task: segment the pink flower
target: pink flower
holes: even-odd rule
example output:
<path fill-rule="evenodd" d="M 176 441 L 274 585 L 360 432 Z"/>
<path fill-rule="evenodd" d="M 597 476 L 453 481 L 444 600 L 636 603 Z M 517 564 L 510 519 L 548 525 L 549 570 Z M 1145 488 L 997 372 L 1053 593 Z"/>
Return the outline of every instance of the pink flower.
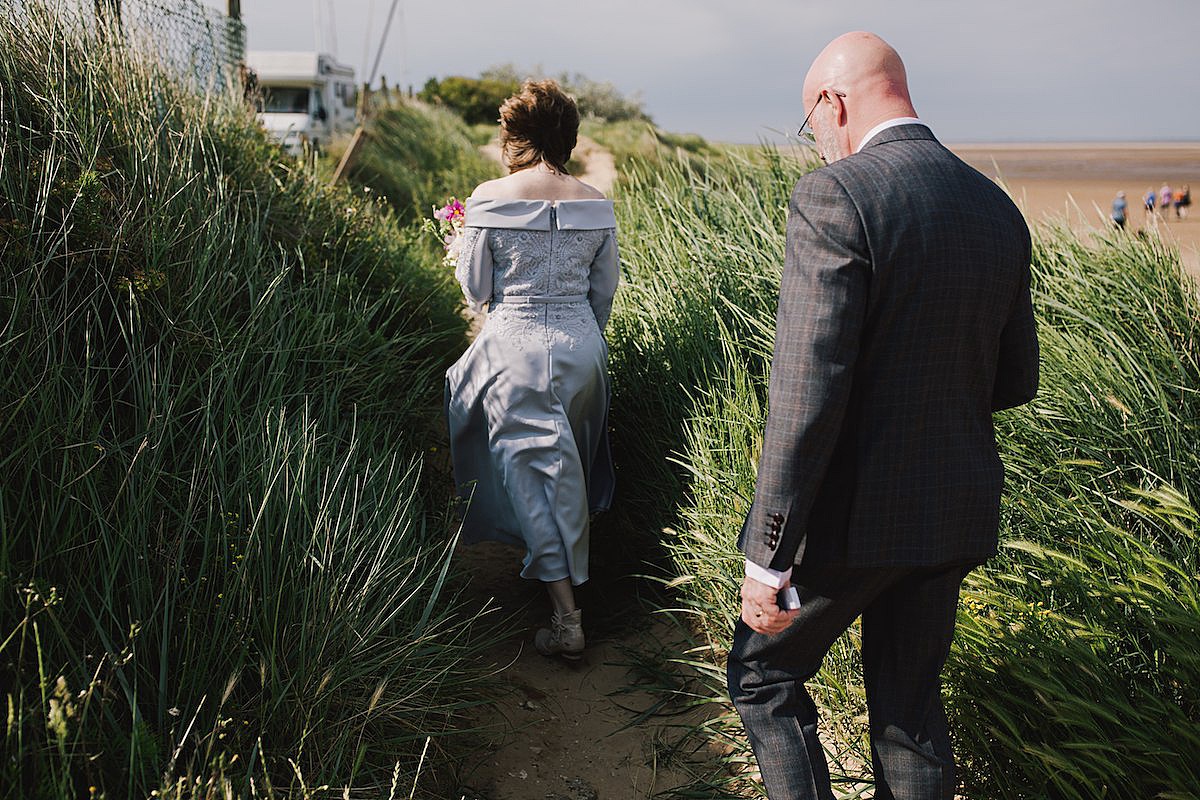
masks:
<path fill-rule="evenodd" d="M 465 217 L 465 207 L 457 199 L 452 197 L 449 202 L 442 208 L 435 210 L 434 215 L 435 219 L 442 221 L 452 222 Z"/>

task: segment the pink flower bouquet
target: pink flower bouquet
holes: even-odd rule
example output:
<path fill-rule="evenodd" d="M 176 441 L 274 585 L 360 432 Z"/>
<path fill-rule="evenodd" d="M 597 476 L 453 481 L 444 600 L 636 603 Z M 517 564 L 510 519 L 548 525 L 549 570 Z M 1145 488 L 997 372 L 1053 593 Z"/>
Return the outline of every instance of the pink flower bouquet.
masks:
<path fill-rule="evenodd" d="M 446 205 L 440 208 L 434 206 L 433 221 L 428 221 L 427 227 L 439 238 L 445 250 L 443 262 L 446 267 L 455 268 L 460 253 L 465 223 L 465 207 L 456 197 L 451 197 Z"/>

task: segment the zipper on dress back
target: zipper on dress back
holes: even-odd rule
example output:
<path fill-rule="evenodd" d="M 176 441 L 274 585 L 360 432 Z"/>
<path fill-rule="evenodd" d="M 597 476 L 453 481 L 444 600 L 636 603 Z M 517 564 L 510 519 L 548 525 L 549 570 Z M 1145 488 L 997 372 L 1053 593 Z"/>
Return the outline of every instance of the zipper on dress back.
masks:
<path fill-rule="evenodd" d="M 551 272 L 555 267 L 554 240 L 554 235 L 557 224 L 557 209 L 555 204 L 551 202 L 550 211 L 550 255 L 548 267 L 546 273 L 546 285 L 544 293 L 549 295 L 551 283 Z"/>

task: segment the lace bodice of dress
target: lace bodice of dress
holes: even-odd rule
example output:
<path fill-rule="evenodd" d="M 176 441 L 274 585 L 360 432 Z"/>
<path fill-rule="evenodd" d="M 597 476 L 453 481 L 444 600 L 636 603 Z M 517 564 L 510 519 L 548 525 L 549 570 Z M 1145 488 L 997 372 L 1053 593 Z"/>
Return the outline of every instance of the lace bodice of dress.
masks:
<path fill-rule="evenodd" d="M 510 313 L 509 305 L 535 300 L 567 298 L 593 314 L 592 324 L 604 328 L 618 280 L 618 261 L 615 236 L 615 222 L 611 202 L 602 200 L 545 201 L 468 199 L 467 222 L 456 271 L 468 301 L 477 306 L 490 305 L 490 316 Z M 549 318 L 568 310 L 558 309 L 549 314 Z"/>
<path fill-rule="evenodd" d="M 590 267 L 608 232 L 603 230 L 564 230 L 539 231 L 504 229 L 492 229 L 487 232 L 493 258 L 493 299 L 509 296 L 585 296 L 588 292 Z"/>

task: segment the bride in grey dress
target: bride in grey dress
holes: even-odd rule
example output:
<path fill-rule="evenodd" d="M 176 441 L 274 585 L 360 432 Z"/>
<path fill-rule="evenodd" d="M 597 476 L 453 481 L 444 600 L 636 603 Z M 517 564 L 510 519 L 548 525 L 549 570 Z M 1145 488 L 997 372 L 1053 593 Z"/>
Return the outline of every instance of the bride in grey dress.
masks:
<path fill-rule="evenodd" d="M 466 202 L 466 224 L 456 271 L 467 300 L 477 311 L 487 306 L 487 318 L 477 338 L 447 374 L 447 409 L 455 480 L 465 504 L 462 533 L 464 541 L 497 540 L 525 545 L 523 577 L 544 582 L 554 607 L 549 627 L 538 630 L 534 642 L 541 653 L 580 659 L 585 641 L 573 588 L 588 579 L 589 512 L 607 509 L 613 493 L 613 474 L 606 431 L 609 389 L 604 331 L 618 281 L 618 256 L 612 203 L 598 191 L 568 175 L 564 167 L 576 142 L 579 117 L 574 102 L 552 81 L 528 82 L 501 106 L 501 145 L 510 176 L 481 184 Z"/>

